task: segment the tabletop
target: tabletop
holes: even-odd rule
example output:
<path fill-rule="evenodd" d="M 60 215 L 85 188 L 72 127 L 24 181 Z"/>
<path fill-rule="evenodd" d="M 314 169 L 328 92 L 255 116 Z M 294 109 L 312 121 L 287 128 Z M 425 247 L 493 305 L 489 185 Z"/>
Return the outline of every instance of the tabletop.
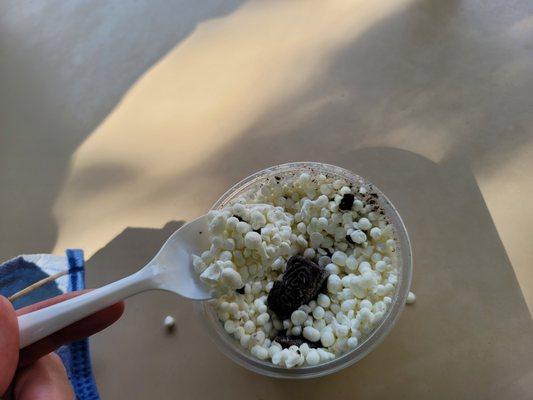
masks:
<path fill-rule="evenodd" d="M 151 292 L 128 299 L 125 315 L 117 324 L 91 339 L 95 375 L 103 399 L 299 399 L 339 398 L 384 399 L 395 397 L 414 399 L 530 399 L 533 395 L 533 248 L 531 244 L 533 177 L 533 4 L 529 1 L 430 0 L 238 1 L 68 1 L 17 2 L 10 0 L 0 3 L 0 252 L 3 260 L 22 253 L 61 252 L 68 247 L 85 248 L 89 285 L 101 285 L 131 273 L 148 261 L 170 234 L 182 224 L 204 213 L 229 186 L 260 168 L 289 161 L 320 161 L 343 166 L 371 180 L 390 197 L 405 221 L 413 245 L 415 306 L 406 307 L 396 327 L 378 348 L 357 364 L 328 377 L 304 381 L 277 380 L 248 372 L 222 355 L 203 331 L 190 303 L 170 294 Z M 166 314 L 177 318 L 176 330 L 168 335 L 162 324 Z"/>

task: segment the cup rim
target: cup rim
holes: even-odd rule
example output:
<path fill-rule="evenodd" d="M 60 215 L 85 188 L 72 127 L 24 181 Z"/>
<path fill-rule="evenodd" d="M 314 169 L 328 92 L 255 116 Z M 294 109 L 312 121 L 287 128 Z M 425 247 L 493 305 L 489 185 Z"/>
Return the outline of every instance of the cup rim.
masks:
<path fill-rule="evenodd" d="M 328 163 L 310 162 L 294 162 L 272 166 L 261 170 L 250 175 L 232 186 L 217 200 L 212 209 L 221 209 L 238 196 L 246 192 L 262 180 L 278 175 L 300 173 L 306 171 L 314 173 L 324 173 L 335 176 L 341 177 L 352 183 L 363 183 L 378 195 L 377 201 L 392 225 L 397 244 L 398 279 L 391 305 L 377 327 L 354 349 L 330 361 L 313 366 L 304 366 L 293 368 L 288 368 L 277 366 L 269 362 L 257 359 L 241 347 L 237 340 L 233 338 L 225 331 L 209 301 L 195 302 L 194 307 L 197 314 L 211 339 L 222 352 L 236 363 L 247 369 L 257 373 L 271 377 L 294 379 L 303 379 L 324 376 L 337 372 L 357 362 L 366 356 L 382 342 L 396 324 L 403 309 L 410 289 L 412 274 L 412 254 L 410 240 L 404 222 L 393 204 L 374 184 L 351 171 Z"/>

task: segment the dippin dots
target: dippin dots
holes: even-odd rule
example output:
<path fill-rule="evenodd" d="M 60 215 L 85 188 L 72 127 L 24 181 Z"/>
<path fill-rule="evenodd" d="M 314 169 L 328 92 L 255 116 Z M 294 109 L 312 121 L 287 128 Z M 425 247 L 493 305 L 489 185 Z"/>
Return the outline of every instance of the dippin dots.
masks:
<path fill-rule="evenodd" d="M 211 301 L 226 332 L 254 357 L 287 368 L 314 366 L 332 359 L 358 347 L 386 314 L 392 303 L 398 277 L 394 230 L 377 204 L 377 195 L 373 194 L 371 186 L 351 183 L 342 178 L 309 172 L 298 174 L 288 173 L 266 179 L 224 208 L 209 212 L 208 218 L 211 247 L 201 254 L 191 257 L 194 269 L 202 281 L 216 291 L 218 297 Z M 303 282 L 314 282 L 313 297 L 309 300 L 309 288 L 299 287 Z M 301 260 L 297 268 L 288 267 L 288 260 Z M 415 301 L 415 295 L 409 292 L 408 305 Z M 313 275 L 306 278 L 307 268 L 314 269 Z M 282 298 L 290 299 L 290 304 L 283 303 Z M 295 278 L 289 274 L 304 274 Z"/>

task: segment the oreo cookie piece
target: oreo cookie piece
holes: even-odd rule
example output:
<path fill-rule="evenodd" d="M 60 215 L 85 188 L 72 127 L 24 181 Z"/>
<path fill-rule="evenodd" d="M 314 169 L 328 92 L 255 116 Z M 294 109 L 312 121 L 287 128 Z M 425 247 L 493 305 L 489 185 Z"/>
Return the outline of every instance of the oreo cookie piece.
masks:
<path fill-rule="evenodd" d="M 319 294 L 328 275 L 327 271 L 312 261 L 300 256 L 293 256 L 288 260 L 286 270 L 281 281 L 275 281 L 267 299 L 267 306 L 272 311 L 281 319 L 289 318 L 293 311 L 297 310 L 301 305 L 305 304 L 314 299 Z"/>
<path fill-rule="evenodd" d="M 283 349 L 288 348 L 293 345 L 298 346 L 298 347 L 304 343 L 307 343 L 310 348 L 317 348 L 319 347 L 318 343 L 314 343 L 300 337 L 281 334 L 279 334 L 272 340 L 278 343 L 282 346 Z"/>
<path fill-rule="evenodd" d="M 355 196 L 351 193 L 345 193 L 339 204 L 339 210 L 344 211 L 350 211 L 352 208 L 355 198 Z"/>

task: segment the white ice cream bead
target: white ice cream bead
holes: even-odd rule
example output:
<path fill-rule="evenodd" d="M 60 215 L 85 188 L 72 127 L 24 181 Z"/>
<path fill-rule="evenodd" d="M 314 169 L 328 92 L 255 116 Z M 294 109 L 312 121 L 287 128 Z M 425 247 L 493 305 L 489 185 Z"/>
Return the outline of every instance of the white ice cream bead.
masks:
<path fill-rule="evenodd" d="M 356 337 L 351 337 L 347 340 L 347 344 L 350 349 L 355 349 L 357 347 L 358 343 L 358 341 Z"/>
<path fill-rule="evenodd" d="M 302 326 L 298 325 L 297 326 L 293 326 L 291 330 L 291 334 L 294 336 L 300 336 L 302 333 Z"/>
<path fill-rule="evenodd" d="M 256 232 L 250 231 L 251 232 L 247 232 L 244 238 L 244 243 L 246 248 L 251 249 L 258 249 L 261 245 L 262 241 L 261 236 L 260 234 Z"/>
<path fill-rule="evenodd" d="M 318 352 L 320 357 L 320 361 L 323 362 L 329 361 L 335 358 L 335 355 L 332 353 L 325 350 L 321 348 L 320 348 L 316 350 Z"/>
<path fill-rule="evenodd" d="M 346 268 L 349 272 L 353 272 L 356 270 L 357 266 L 357 260 L 352 256 L 346 258 Z"/>
<path fill-rule="evenodd" d="M 333 253 L 332 258 L 332 262 L 336 264 L 341 267 L 346 265 L 346 258 L 347 258 L 345 253 L 341 251 L 337 251 Z"/>
<path fill-rule="evenodd" d="M 291 315 L 291 320 L 294 325 L 300 325 L 300 326 L 304 323 L 307 318 L 307 313 L 301 310 L 295 310 Z"/>
<path fill-rule="evenodd" d="M 367 238 L 366 234 L 361 230 L 358 229 L 351 233 L 350 237 L 354 243 L 361 244 L 365 242 L 366 242 Z"/>
<path fill-rule="evenodd" d="M 317 298 L 317 304 L 325 309 L 328 308 L 331 303 L 330 297 L 325 294 L 321 293 L 320 293 Z"/>
<path fill-rule="evenodd" d="M 270 316 L 268 313 L 264 312 L 257 317 L 256 321 L 257 325 L 264 325 L 270 320 Z"/>
<path fill-rule="evenodd" d="M 325 311 L 323 307 L 319 306 L 318 306 L 316 307 L 315 307 L 312 313 L 313 317 L 317 320 L 319 320 L 323 318 L 325 314 Z"/>
<path fill-rule="evenodd" d="M 315 250 L 312 248 L 308 248 L 304 250 L 303 256 L 308 259 L 313 259 L 315 256 Z"/>
<path fill-rule="evenodd" d="M 414 304 L 416 300 L 416 296 L 413 292 L 409 292 L 408 296 L 407 297 L 406 304 L 410 304 L 408 305 Z"/>
<path fill-rule="evenodd" d="M 320 340 L 321 336 L 320 332 L 316 329 L 310 326 L 308 326 L 303 329 L 303 337 L 312 342 L 316 342 Z"/>
<path fill-rule="evenodd" d="M 250 320 L 249 320 L 244 323 L 244 329 L 247 334 L 250 334 L 254 332 L 256 327 L 255 326 L 254 322 Z"/>
<path fill-rule="evenodd" d="M 370 236 L 374 239 L 378 239 L 381 235 L 381 229 L 377 227 L 375 227 L 370 230 Z"/>
<path fill-rule="evenodd" d="M 328 273 L 338 275 L 341 271 L 339 267 L 335 264 L 333 263 L 329 263 L 325 268 Z"/>
<path fill-rule="evenodd" d="M 299 363 L 301 355 L 300 355 L 295 352 L 289 351 L 288 355 L 287 355 L 285 360 L 285 364 L 287 368 L 291 368 L 295 366 Z"/>
<path fill-rule="evenodd" d="M 223 283 L 232 289 L 238 289 L 242 287 L 243 286 L 243 282 L 241 276 L 238 272 L 231 268 L 226 268 L 222 270 L 220 277 Z"/>
<path fill-rule="evenodd" d="M 236 328 L 235 323 L 233 320 L 226 320 L 224 324 L 224 328 L 226 331 L 227 332 L 231 334 L 231 333 L 235 332 Z"/>
<path fill-rule="evenodd" d="M 371 271 L 371 264 L 366 261 L 362 261 L 359 265 L 358 269 L 361 274 L 363 274 L 366 272 Z"/>
<path fill-rule="evenodd" d="M 312 349 L 307 353 L 306 360 L 307 365 L 312 366 L 317 365 L 320 361 L 320 356 L 317 350 L 313 349 Z"/>
<path fill-rule="evenodd" d="M 372 225 L 368 218 L 364 217 L 362 218 L 360 218 L 357 223 L 358 228 L 362 230 L 368 230 L 372 228 Z"/>
<path fill-rule="evenodd" d="M 174 328 L 175 324 L 175 318 L 169 315 L 167 315 L 164 320 L 164 324 L 165 326 L 168 330 L 172 330 Z"/>
<path fill-rule="evenodd" d="M 329 292 L 334 293 L 339 292 L 342 288 L 342 282 L 338 275 L 334 274 L 330 274 L 328 278 L 327 283 L 327 288 Z"/>
<path fill-rule="evenodd" d="M 333 333 L 330 329 L 324 329 L 321 334 L 320 338 L 321 342 L 324 347 L 329 347 L 333 345 L 335 341 L 335 337 Z"/>
<path fill-rule="evenodd" d="M 346 299 L 348 300 L 344 300 L 341 305 L 341 310 L 347 312 L 354 309 L 357 303 L 356 304 L 356 300 L 352 299 Z"/>
<path fill-rule="evenodd" d="M 335 335 L 339 338 L 343 338 L 347 336 L 349 332 L 349 330 L 348 326 L 340 324 L 337 324 L 335 327 Z"/>
<path fill-rule="evenodd" d="M 253 347 L 252 346 L 251 352 L 253 355 L 262 360 L 263 360 L 267 359 L 268 355 L 269 355 L 268 350 L 261 346 L 257 345 Z"/>

